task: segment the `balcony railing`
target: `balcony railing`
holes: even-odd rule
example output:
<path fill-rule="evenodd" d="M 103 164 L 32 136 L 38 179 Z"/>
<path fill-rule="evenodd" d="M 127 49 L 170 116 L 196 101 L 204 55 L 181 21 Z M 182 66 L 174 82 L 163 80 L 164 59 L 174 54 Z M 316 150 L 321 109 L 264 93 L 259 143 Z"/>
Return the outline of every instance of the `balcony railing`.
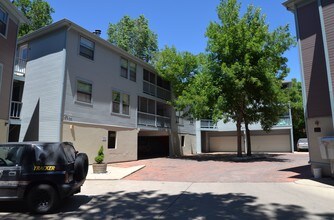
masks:
<path fill-rule="evenodd" d="M 282 118 L 281 116 L 279 122 L 274 126 L 278 127 L 283 127 L 292 126 L 292 124 L 291 120 L 289 116 L 283 116 Z"/>
<path fill-rule="evenodd" d="M 138 125 L 150 126 L 154 127 L 165 128 L 170 128 L 170 125 L 171 121 L 169 117 L 160 116 L 152 114 L 140 112 L 138 112 Z"/>
<path fill-rule="evenodd" d="M 171 100 L 171 91 L 170 91 L 166 89 L 156 85 L 152 83 L 147 81 L 143 81 L 143 92 L 150 95 L 155 96 L 157 97 L 169 101 L 167 100 Z"/>
<path fill-rule="evenodd" d="M 226 124 L 221 121 L 217 122 L 219 123 L 215 123 L 211 120 L 209 119 L 205 119 L 200 121 L 200 125 L 202 129 L 207 129 L 228 130 L 234 129 L 235 125 L 235 124 L 231 122 L 227 123 Z M 289 127 L 293 125 L 289 116 L 281 116 L 279 122 L 273 127 Z M 254 125 L 257 127 L 260 128 L 261 126 L 259 123 Z"/>
<path fill-rule="evenodd" d="M 215 123 L 211 120 L 205 119 L 200 121 L 201 128 L 212 129 L 216 129 L 217 127 L 217 123 Z"/>
<path fill-rule="evenodd" d="M 169 90 L 162 88 L 158 86 L 157 87 L 157 97 L 168 101 L 171 100 L 171 92 Z"/>
<path fill-rule="evenodd" d="M 19 75 L 24 76 L 26 72 L 26 67 L 27 61 L 23 59 L 17 57 L 15 60 L 15 64 L 14 68 L 15 74 Z"/>
<path fill-rule="evenodd" d="M 10 118 L 15 119 L 20 119 L 21 110 L 22 106 L 22 102 L 12 101 L 11 103 L 11 107 Z"/>

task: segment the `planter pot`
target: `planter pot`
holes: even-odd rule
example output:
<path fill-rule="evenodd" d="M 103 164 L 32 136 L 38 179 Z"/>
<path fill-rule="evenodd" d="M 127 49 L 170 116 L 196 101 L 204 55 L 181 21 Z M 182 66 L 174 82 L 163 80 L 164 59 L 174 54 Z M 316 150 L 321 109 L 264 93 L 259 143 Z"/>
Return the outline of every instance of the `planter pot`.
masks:
<path fill-rule="evenodd" d="M 91 166 L 93 166 L 93 173 L 107 173 L 107 164 L 105 163 L 97 164 L 95 163 Z"/>

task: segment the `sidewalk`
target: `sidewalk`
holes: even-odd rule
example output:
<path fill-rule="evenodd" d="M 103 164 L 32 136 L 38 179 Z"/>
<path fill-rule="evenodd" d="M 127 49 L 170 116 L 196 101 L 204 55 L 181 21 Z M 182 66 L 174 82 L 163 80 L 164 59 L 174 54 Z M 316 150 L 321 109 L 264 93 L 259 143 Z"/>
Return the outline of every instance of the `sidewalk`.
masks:
<path fill-rule="evenodd" d="M 122 179 L 127 176 L 145 167 L 145 165 L 140 165 L 128 167 L 126 168 L 113 166 L 109 164 L 107 166 L 107 173 L 98 174 L 94 174 L 93 172 L 92 165 L 89 165 L 89 168 L 86 180 L 118 180 Z"/>

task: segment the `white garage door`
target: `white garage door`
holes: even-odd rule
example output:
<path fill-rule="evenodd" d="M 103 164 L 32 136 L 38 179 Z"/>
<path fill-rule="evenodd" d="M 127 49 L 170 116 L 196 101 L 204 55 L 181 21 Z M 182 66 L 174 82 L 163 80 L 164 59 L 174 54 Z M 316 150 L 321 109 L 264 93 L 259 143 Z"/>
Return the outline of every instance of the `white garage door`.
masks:
<path fill-rule="evenodd" d="M 210 137 L 209 140 L 209 148 L 210 152 L 232 152 L 236 152 L 237 150 L 237 136 L 218 136 L 216 137 Z"/>
<path fill-rule="evenodd" d="M 290 135 L 286 134 L 282 134 L 278 135 L 257 135 L 251 136 L 252 151 L 255 152 L 291 152 L 291 150 Z"/>

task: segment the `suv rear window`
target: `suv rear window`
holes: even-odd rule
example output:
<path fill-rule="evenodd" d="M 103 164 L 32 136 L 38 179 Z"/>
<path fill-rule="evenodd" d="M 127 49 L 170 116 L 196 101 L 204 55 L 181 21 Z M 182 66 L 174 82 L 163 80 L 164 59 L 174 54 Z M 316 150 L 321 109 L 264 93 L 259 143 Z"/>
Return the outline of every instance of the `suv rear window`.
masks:
<path fill-rule="evenodd" d="M 55 144 L 51 143 L 49 144 L 35 145 L 35 151 L 36 165 L 56 165 L 67 164 L 67 158 L 65 157 L 63 148 L 59 146 L 59 143 Z"/>
<path fill-rule="evenodd" d="M 0 166 L 14 166 L 20 164 L 23 151 L 24 151 L 24 146 L 16 145 L 0 145 Z"/>

